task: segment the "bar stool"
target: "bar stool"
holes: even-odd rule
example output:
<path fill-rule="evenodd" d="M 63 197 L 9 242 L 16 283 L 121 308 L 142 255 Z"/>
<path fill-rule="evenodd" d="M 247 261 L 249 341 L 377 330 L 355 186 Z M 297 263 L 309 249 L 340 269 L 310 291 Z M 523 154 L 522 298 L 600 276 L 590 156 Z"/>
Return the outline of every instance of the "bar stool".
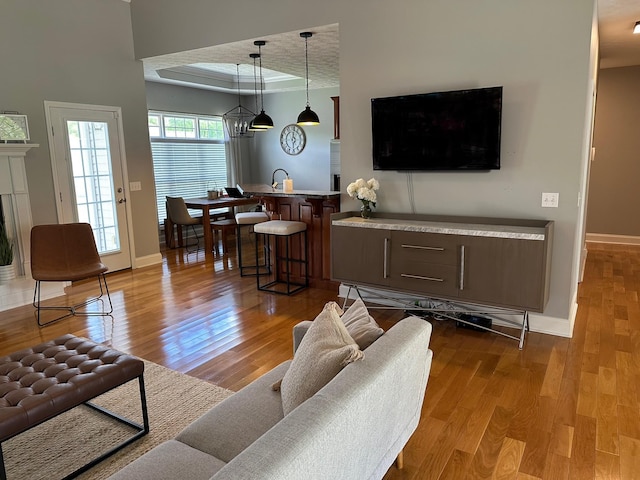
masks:
<path fill-rule="evenodd" d="M 268 276 L 266 283 L 261 284 L 261 278 L 266 275 L 256 275 L 256 282 L 258 290 L 287 295 L 291 295 L 307 287 L 308 283 L 307 226 L 304 222 L 294 221 L 272 220 L 254 225 L 254 231 L 256 235 L 256 264 L 258 264 L 258 238 L 261 233 L 266 238 L 268 267 L 272 274 Z M 293 257 L 292 246 L 292 240 L 293 236 L 302 236 L 302 244 L 297 258 Z M 300 264 L 300 274 L 297 281 L 292 281 L 292 267 L 296 264 Z M 283 240 L 285 245 L 285 255 L 281 256 L 280 251 L 279 240 Z M 275 268 L 271 269 L 271 252 L 273 248 L 274 254 L 274 260 Z M 301 273 L 304 266 L 304 275 Z M 282 265 L 282 269 L 278 267 Z"/>
<path fill-rule="evenodd" d="M 227 244 L 227 240 L 229 233 L 236 231 L 236 221 L 230 217 L 229 219 L 225 219 L 213 221 L 210 224 L 215 241 L 215 251 L 218 252 L 217 232 L 221 232 L 221 236 L 223 255 L 225 255 L 228 253 Z"/>
<path fill-rule="evenodd" d="M 243 212 L 235 214 L 235 218 L 237 231 L 236 233 L 237 241 L 238 263 L 241 276 L 251 276 L 260 274 L 260 269 L 264 267 L 267 271 L 264 273 L 269 273 L 267 262 L 266 257 L 263 264 L 256 263 L 252 265 L 244 265 L 242 258 L 242 227 L 248 227 L 249 230 L 257 224 L 269 221 L 269 216 L 263 212 Z M 255 269 L 255 273 L 246 273 L 247 270 L 251 270 Z M 266 241 L 263 241 L 264 245 L 266 246 Z M 264 235 L 262 240 L 265 240 Z"/>

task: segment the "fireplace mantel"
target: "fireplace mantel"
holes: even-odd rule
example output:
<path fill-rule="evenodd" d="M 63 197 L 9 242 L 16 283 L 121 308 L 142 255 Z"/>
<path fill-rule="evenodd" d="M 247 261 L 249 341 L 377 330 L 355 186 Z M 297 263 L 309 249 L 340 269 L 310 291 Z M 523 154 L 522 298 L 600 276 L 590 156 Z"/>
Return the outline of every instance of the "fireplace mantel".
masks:
<path fill-rule="evenodd" d="M 39 144 L 8 143 L 0 143 L 0 199 L 3 209 L 8 233 L 14 244 L 14 266 L 17 272 L 17 278 L 5 284 L 0 284 L 0 311 L 31 303 L 32 299 L 33 283 L 30 273 L 30 233 L 33 225 L 27 179 L 25 167 L 25 158 L 30 149 L 39 147 Z M 55 284 L 44 294 L 48 297 L 64 294 L 64 284 Z"/>

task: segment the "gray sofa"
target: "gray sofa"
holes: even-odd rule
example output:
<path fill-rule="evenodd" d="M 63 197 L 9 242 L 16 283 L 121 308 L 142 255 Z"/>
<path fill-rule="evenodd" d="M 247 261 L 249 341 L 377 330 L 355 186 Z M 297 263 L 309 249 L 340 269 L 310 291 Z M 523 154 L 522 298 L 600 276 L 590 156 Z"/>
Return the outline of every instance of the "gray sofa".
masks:
<path fill-rule="evenodd" d="M 365 350 L 364 359 L 349 364 L 315 395 L 284 416 L 279 392 L 272 390 L 272 385 L 283 377 L 291 361 L 281 364 L 213 408 L 181 432 L 177 437 L 158 446 L 133 462 L 110 478 L 114 480 L 137 479 L 241 480 L 246 479 L 323 479 L 381 479 L 391 466 L 418 425 L 433 354 L 428 348 L 431 334 L 431 324 L 417 317 L 407 317 L 396 324 Z M 294 348 L 298 344 L 310 322 L 304 322 L 294 327 Z"/>

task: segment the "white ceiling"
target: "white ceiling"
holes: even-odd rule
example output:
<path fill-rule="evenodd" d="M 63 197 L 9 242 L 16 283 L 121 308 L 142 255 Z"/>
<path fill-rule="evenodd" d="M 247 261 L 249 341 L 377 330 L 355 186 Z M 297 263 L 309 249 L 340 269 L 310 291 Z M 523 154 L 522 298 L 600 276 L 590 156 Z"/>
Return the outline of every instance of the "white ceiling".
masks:
<path fill-rule="evenodd" d="M 266 44 L 262 49 L 262 62 L 265 85 L 265 93 L 301 90 L 305 87 L 304 40 L 297 31 L 151 58 L 143 60 L 146 80 L 227 92 L 237 93 L 236 72 L 238 67 L 240 75 L 240 86 L 242 94 L 251 94 L 255 91 L 253 61 L 248 54 L 258 52 L 258 47 L 254 46 L 254 40 L 266 40 Z M 640 0 L 598 0 L 598 8 L 601 68 L 640 65 L 640 35 L 631 34 L 635 21 L 640 21 Z M 309 89 L 339 87 L 339 32 L 337 24 L 308 29 L 314 34 L 308 41 L 309 53 Z"/>
<path fill-rule="evenodd" d="M 640 34 L 632 34 L 632 30 L 636 22 L 640 20 L 640 0 L 598 0 L 598 8 L 601 68 L 609 68 L 636 65 L 640 65 Z"/>
<path fill-rule="evenodd" d="M 228 92 L 237 92 L 236 75 L 236 64 L 239 64 L 241 93 L 254 94 L 253 60 L 249 57 L 250 53 L 258 53 L 258 48 L 254 44 L 254 40 L 263 40 L 267 42 L 262 48 L 262 64 L 265 83 L 265 93 L 298 90 L 305 89 L 305 41 L 297 31 L 200 49 L 155 57 L 143 60 L 145 75 L 147 80 Z M 339 39 L 338 24 L 307 29 L 314 34 L 308 40 L 309 74 L 309 88 L 313 89 L 339 86 Z"/>

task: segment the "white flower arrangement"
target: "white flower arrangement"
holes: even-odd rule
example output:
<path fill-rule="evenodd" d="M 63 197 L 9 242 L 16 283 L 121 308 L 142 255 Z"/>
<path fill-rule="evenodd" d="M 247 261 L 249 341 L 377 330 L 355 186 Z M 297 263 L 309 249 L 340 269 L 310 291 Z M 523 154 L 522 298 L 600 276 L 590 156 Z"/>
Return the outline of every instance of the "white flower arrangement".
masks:
<path fill-rule="evenodd" d="M 363 204 L 363 208 L 370 211 L 371 207 L 376 207 L 377 197 L 376 191 L 379 189 L 379 183 L 374 177 L 367 181 L 359 177 L 355 182 L 350 183 L 347 188 L 347 192 L 350 197 L 359 199 Z"/>

